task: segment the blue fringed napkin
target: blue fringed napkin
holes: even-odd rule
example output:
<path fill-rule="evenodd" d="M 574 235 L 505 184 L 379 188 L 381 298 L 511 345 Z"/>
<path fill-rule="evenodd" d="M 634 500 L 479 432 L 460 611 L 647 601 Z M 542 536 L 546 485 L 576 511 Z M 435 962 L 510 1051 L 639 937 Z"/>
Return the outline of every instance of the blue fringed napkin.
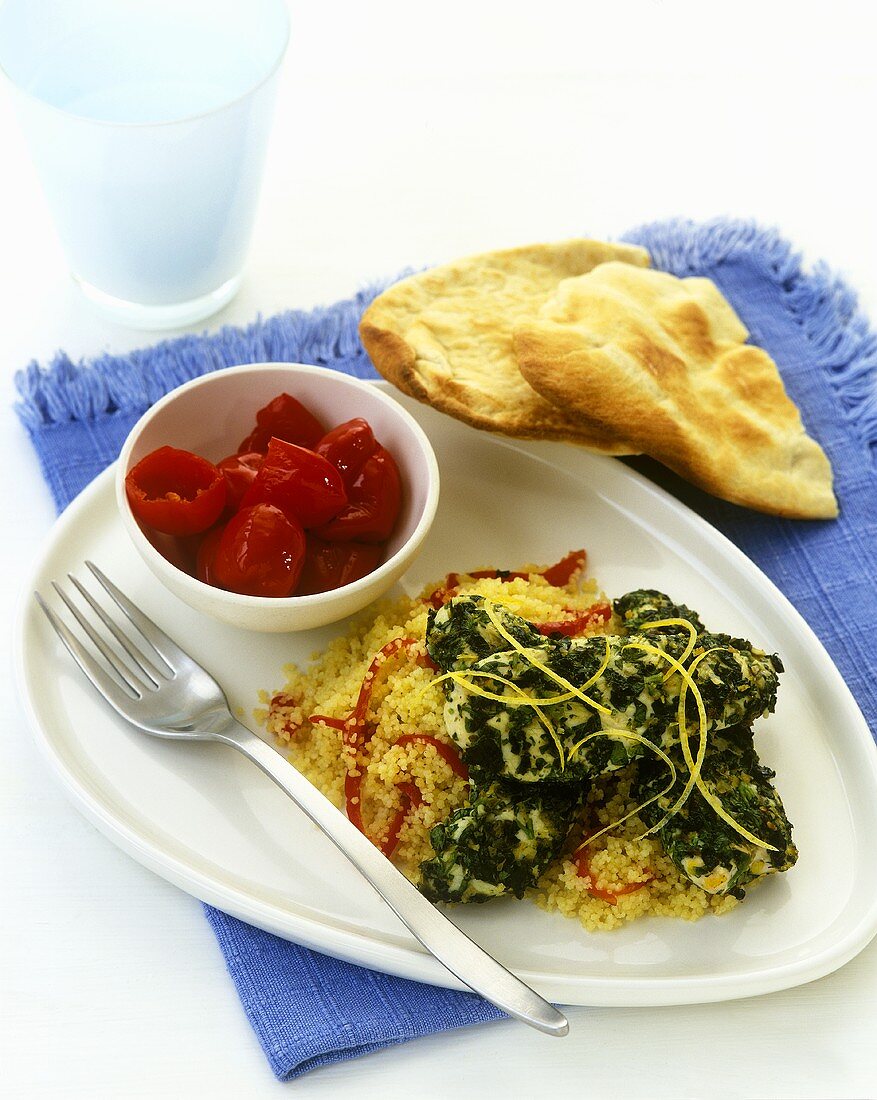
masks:
<path fill-rule="evenodd" d="M 753 340 L 772 354 L 811 434 L 823 445 L 833 465 L 842 515 L 833 522 L 794 522 L 753 513 L 705 495 L 647 459 L 632 460 L 639 469 L 659 481 L 725 533 L 766 572 L 799 609 L 825 645 L 857 699 L 873 733 L 877 728 L 877 689 L 871 645 L 877 610 L 877 338 L 857 309 L 853 293 L 823 267 L 806 274 L 789 245 L 776 235 L 747 223 L 721 220 L 703 224 L 669 222 L 641 227 L 624 238 L 649 248 L 655 266 L 681 276 L 706 275 L 719 285 L 751 331 Z M 243 329 L 226 328 L 211 336 L 180 338 L 124 356 L 103 356 L 83 366 L 60 354 L 47 369 L 33 365 L 18 375 L 20 417 L 29 431 L 59 511 L 116 456 L 131 426 L 149 405 L 173 387 L 207 371 L 250 361 L 296 361 L 323 365 L 364 377 L 375 376 L 356 335 L 359 316 L 379 287 L 323 310 L 286 313 Z M 290 1080 L 317 1066 L 347 1059 L 428 1033 L 497 1018 L 501 1014 L 478 998 L 381 975 L 330 959 L 257 930 L 205 906 L 247 1014 L 277 1077 Z"/>

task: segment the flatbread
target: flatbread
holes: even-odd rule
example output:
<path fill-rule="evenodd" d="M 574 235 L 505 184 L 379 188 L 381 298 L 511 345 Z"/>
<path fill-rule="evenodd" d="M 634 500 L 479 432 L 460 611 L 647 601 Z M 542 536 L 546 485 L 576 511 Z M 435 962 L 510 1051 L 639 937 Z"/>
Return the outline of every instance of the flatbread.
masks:
<path fill-rule="evenodd" d="M 514 333 L 514 348 L 523 376 L 546 398 L 565 410 L 572 409 L 598 430 L 619 434 L 693 483 L 722 498 L 756 510 L 794 518 L 830 518 L 837 515 L 830 463 L 819 445 L 807 435 L 797 409 L 787 395 L 776 364 L 764 350 L 745 343 L 749 333 L 713 282 L 703 278 L 679 279 L 669 274 L 618 263 L 607 263 L 582 276 L 562 281 L 540 310 L 539 318 L 520 321 Z"/>
<path fill-rule="evenodd" d="M 608 454 L 635 454 L 619 425 L 605 430 L 557 407 L 534 391 L 521 374 L 513 352 L 512 331 L 517 321 L 534 316 L 562 279 L 589 271 L 607 259 L 647 267 L 649 255 L 639 247 L 586 240 L 575 240 L 554 244 L 543 244 L 484 254 L 437 267 L 399 282 L 380 295 L 367 309 L 360 324 L 361 339 L 377 370 L 402 391 L 473 426 L 517 437 L 571 441 Z"/>

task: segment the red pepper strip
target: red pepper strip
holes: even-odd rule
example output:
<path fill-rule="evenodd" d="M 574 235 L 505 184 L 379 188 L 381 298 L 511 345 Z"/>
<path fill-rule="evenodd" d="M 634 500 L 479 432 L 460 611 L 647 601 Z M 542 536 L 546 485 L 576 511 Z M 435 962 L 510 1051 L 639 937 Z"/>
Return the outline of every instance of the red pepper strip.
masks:
<path fill-rule="evenodd" d="M 386 644 L 373 658 L 364 676 L 356 704 L 347 717 L 342 719 L 316 714 L 310 716 L 308 720 L 314 724 L 322 724 L 341 731 L 343 748 L 355 758 L 359 748 L 368 742 L 373 731 L 369 731 L 365 720 L 377 673 L 385 662 L 400 651 L 418 645 L 414 638 L 397 638 Z M 362 820 L 360 793 L 362 775 L 360 769 L 356 775 L 348 771 L 345 781 L 345 793 L 347 816 L 364 834 L 365 830 Z"/>
<path fill-rule="evenodd" d="M 397 785 L 403 796 L 402 805 L 390 823 L 386 839 L 381 844 L 381 850 L 388 858 L 397 847 L 402 827 L 411 809 L 421 806 L 424 801 L 422 794 L 416 784 L 408 782 L 402 782 Z"/>
<path fill-rule="evenodd" d="M 350 723 L 351 719 L 359 726 L 363 723 L 371 697 L 377 672 L 386 661 L 403 649 L 408 649 L 418 644 L 414 638 L 397 638 L 386 644 L 373 659 L 368 668 L 364 677 L 357 702 L 347 721 Z"/>
<path fill-rule="evenodd" d="M 456 588 L 443 585 L 436 589 L 427 597 L 426 602 L 437 610 L 444 606 L 456 593 Z"/>
<path fill-rule="evenodd" d="M 419 733 L 403 735 L 396 740 L 395 745 L 402 745 L 412 743 L 430 744 L 436 751 L 449 765 L 455 774 L 468 781 L 469 777 L 468 769 L 459 756 L 455 748 L 429 735 Z"/>
<path fill-rule="evenodd" d="M 399 789 L 406 788 L 414 788 L 420 801 L 415 803 L 404 789 L 402 795 L 402 804 L 396 812 L 380 845 L 382 853 L 386 856 L 392 856 L 399 842 L 399 835 L 412 806 L 423 804 L 423 797 L 413 783 L 398 783 Z"/>
<path fill-rule="evenodd" d="M 586 848 L 588 837 L 575 852 L 575 860 L 578 877 L 586 877 L 590 879 L 590 885 L 588 891 L 591 895 L 612 905 L 616 905 L 618 897 L 641 889 L 654 879 L 654 875 L 647 871 L 647 877 L 639 882 L 627 884 L 616 889 L 603 889 L 596 886 L 596 877 L 590 867 L 590 861 Z"/>
<path fill-rule="evenodd" d="M 587 552 L 583 549 L 571 552 L 558 562 L 546 569 L 542 574 L 550 585 L 557 587 L 566 587 L 574 577 L 584 571 L 587 560 Z"/>
<path fill-rule="evenodd" d="M 327 726 L 339 730 L 343 732 L 346 728 L 345 720 L 317 714 L 313 714 L 308 717 L 308 722 Z"/>
<path fill-rule="evenodd" d="M 386 838 L 380 844 L 380 850 L 387 857 L 391 856 L 398 844 L 400 833 L 408 814 L 411 805 L 407 800 L 403 799 L 403 804 L 391 820 Z"/>
<path fill-rule="evenodd" d="M 270 702 L 270 708 L 296 706 L 296 699 L 292 696 L 283 692 L 278 692 L 273 695 Z M 301 724 L 285 720 L 282 725 L 282 731 L 291 738 L 301 729 Z"/>
<path fill-rule="evenodd" d="M 536 624 L 538 632 L 546 636 L 556 633 L 560 633 L 570 637 L 573 637 L 581 633 L 590 626 L 600 624 L 608 621 L 612 614 L 612 610 L 609 604 L 598 604 L 589 608 L 584 612 L 569 619 Z"/>
<path fill-rule="evenodd" d="M 363 834 L 367 835 L 361 815 L 361 796 L 362 774 L 358 769 L 356 775 L 350 772 L 346 773 L 344 786 L 345 794 L 346 812 L 349 819 Z"/>
<path fill-rule="evenodd" d="M 359 746 L 368 742 L 372 732 L 366 726 L 361 729 L 362 736 L 355 742 L 351 739 L 358 736 L 356 729 L 351 731 L 350 719 L 340 719 L 313 713 L 307 719 L 310 723 L 323 725 L 339 730 L 342 734 L 342 742 L 346 750 L 351 750 L 354 757 Z M 349 819 L 361 832 L 365 833 L 361 812 L 361 793 L 362 773 L 358 768 L 356 774 L 347 771 L 344 784 L 345 794 L 346 812 Z"/>
<path fill-rule="evenodd" d="M 572 552 L 559 561 L 543 571 L 527 572 L 506 571 L 493 569 L 477 570 L 461 575 L 473 579 L 499 579 L 504 582 L 541 574 L 553 587 L 566 587 L 574 577 L 584 570 L 587 559 L 587 552 L 582 549 Z M 461 573 L 449 573 L 446 578 L 444 584 L 432 592 L 426 601 L 437 609 L 454 596 L 459 585 Z"/>
<path fill-rule="evenodd" d="M 345 807 L 348 818 L 359 830 L 365 834 L 365 830 L 361 814 L 361 793 L 362 773 L 358 769 L 356 774 L 349 772 L 345 775 L 344 787 L 345 795 Z M 342 742 L 347 745 L 348 725 L 347 720 L 316 714 L 308 716 L 309 723 L 322 725 L 342 731 Z"/>
<path fill-rule="evenodd" d="M 416 808 L 424 804 L 424 798 L 417 784 L 405 781 L 397 784 L 398 788 L 411 804 L 412 808 Z"/>

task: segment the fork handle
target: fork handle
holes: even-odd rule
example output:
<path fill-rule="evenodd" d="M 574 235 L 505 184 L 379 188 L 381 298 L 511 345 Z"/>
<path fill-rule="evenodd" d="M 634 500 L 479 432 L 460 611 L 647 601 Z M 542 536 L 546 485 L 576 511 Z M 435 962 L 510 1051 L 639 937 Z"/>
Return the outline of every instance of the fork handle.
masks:
<path fill-rule="evenodd" d="M 271 778 L 328 837 L 361 873 L 422 945 L 463 983 L 511 1016 L 547 1034 L 562 1036 L 568 1032 L 568 1022 L 562 1014 L 475 943 L 426 899 L 408 879 L 315 787 L 282 756 L 240 723 L 234 722 L 221 732 L 215 732 L 216 739 L 237 749 Z"/>

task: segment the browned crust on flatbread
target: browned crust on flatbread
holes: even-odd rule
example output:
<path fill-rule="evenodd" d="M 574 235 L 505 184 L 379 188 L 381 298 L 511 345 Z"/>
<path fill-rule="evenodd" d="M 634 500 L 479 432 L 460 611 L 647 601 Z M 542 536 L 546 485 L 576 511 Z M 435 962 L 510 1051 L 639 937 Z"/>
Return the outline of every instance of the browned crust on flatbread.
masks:
<path fill-rule="evenodd" d="M 513 340 L 521 372 L 540 393 L 563 408 L 572 407 L 593 426 L 607 430 L 617 422 L 642 450 L 708 492 L 739 505 L 788 518 L 833 518 L 837 513 L 829 462 L 815 441 L 805 434 L 798 411 L 787 395 L 776 365 L 764 349 L 743 343 L 745 329 L 734 332 L 726 317 L 714 325 L 715 315 L 695 301 L 652 304 L 646 321 L 622 297 L 626 273 L 615 282 L 603 269 L 597 289 L 583 277 L 575 290 L 559 289 L 560 298 L 546 306 L 541 319 L 518 327 Z"/>
<path fill-rule="evenodd" d="M 467 318 L 465 302 L 460 304 L 459 321 L 462 330 L 467 324 L 491 345 L 504 369 L 504 380 L 510 383 L 515 399 L 504 402 L 492 400 L 490 368 L 485 361 L 484 378 L 473 388 L 471 381 L 454 375 L 453 352 L 445 361 L 439 344 L 432 360 L 423 344 L 434 335 L 427 322 L 420 333 L 418 308 L 441 307 L 446 295 L 452 306 L 461 286 L 477 295 L 478 270 L 485 271 L 485 281 L 500 280 L 506 270 L 513 276 L 528 272 L 538 285 L 536 293 L 519 308 L 536 311 L 557 281 L 586 270 L 606 258 L 647 265 L 648 255 L 636 247 L 575 239 L 553 245 L 534 245 L 466 259 L 403 280 L 378 297 L 364 313 L 360 327 L 361 340 L 378 372 L 403 392 L 474 427 L 519 438 L 569 441 L 606 454 L 633 454 L 637 450 L 618 429 L 606 430 L 556 407 L 525 382 L 514 360 L 511 331 L 513 319 L 498 309 L 495 319 L 490 318 L 490 290 L 486 291 L 486 308 Z M 485 323 L 494 325 L 485 336 Z"/>
<path fill-rule="evenodd" d="M 563 441 L 575 443 L 606 454 L 625 455 L 639 453 L 600 428 L 579 420 L 557 417 L 553 404 L 538 395 L 538 406 L 544 405 L 547 415 L 559 425 L 554 430 L 543 422 L 534 428 L 531 418 L 510 413 L 500 424 L 493 418 L 479 414 L 466 404 L 465 393 L 449 378 L 441 391 L 429 390 L 423 384 L 422 377 L 415 368 L 416 358 L 411 347 L 396 334 L 364 321 L 360 327 L 360 337 L 373 363 L 384 378 L 405 394 L 475 428 L 522 439 Z"/>
<path fill-rule="evenodd" d="M 360 338 L 373 363 L 385 379 L 409 396 L 425 401 L 427 397 L 420 391 L 413 369 L 415 358 L 413 349 L 396 333 L 379 327 L 369 322 L 366 314 L 360 324 Z"/>

